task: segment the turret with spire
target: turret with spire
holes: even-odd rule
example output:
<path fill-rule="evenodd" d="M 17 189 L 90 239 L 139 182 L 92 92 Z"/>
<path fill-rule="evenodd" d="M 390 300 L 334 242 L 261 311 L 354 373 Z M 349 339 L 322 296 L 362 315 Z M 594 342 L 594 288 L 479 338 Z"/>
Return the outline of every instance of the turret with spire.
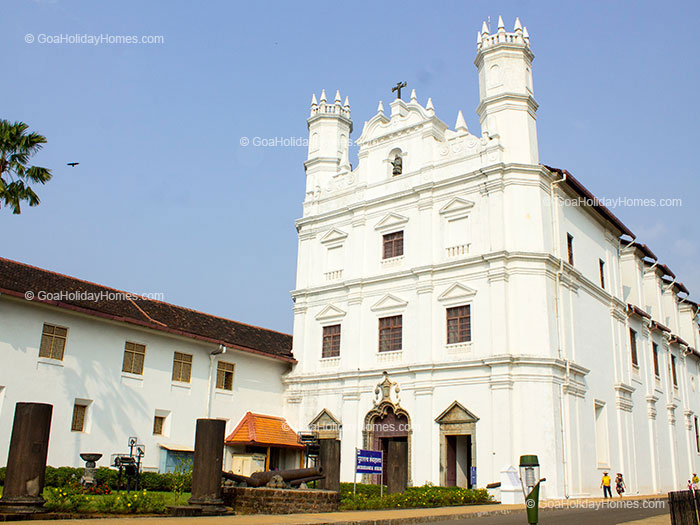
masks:
<path fill-rule="evenodd" d="M 342 171 L 350 169 L 348 152 L 350 136 L 354 127 L 350 115 L 350 104 L 347 95 L 343 103 L 340 91 L 336 91 L 333 103 L 329 102 L 324 88 L 317 103 L 316 94 L 312 95 L 310 115 L 307 121 L 309 133 L 309 146 L 307 159 L 305 165 L 307 176 L 307 195 L 316 195 L 318 188 L 324 188 L 331 177 Z"/>
<path fill-rule="evenodd" d="M 503 157 L 506 162 L 529 164 L 538 164 L 538 149 L 536 125 L 536 111 L 538 106 L 534 98 L 532 75 L 532 63 L 534 56 L 530 48 L 530 40 L 527 30 L 516 17 L 513 32 L 506 32 L 504 20 L 499 15 L 497 31 L 491 35 L 486 21 L 478 34 L 476 64 L 479 74 L 480 103 L 477 109 L 483 133 L 492 137 L 498 136 L 503 147 Z"/>

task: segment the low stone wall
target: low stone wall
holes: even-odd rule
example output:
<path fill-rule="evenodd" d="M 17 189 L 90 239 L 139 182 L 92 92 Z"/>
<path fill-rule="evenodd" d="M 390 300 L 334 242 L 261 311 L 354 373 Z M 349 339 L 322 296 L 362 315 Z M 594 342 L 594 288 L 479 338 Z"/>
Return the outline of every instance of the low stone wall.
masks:
<path fill-rule="evenodd" d="M 233 508 L 235 514 L 284 514 L 330 512 L 337 511 L 340 503 L 340 493 L 331 491 L 306 489 L 286 489 L 235 487 L 223 487 L 223 498 L 225 506 Z"/>

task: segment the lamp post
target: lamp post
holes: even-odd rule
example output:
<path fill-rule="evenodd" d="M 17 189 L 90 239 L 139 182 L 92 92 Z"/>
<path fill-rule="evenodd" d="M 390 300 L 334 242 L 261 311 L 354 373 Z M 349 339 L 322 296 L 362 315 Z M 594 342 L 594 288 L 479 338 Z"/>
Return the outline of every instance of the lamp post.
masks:
<path fill-rule="evenodd" d="M 538 459 L 536 455 L 522 455 L 520 459 L 519 469 L 522 488 L 525 499 L 527 510 L 528 523 L 534 525 L 538 523 L 539 488 L 541 482 L 546 481 L 544 478 L 540 478 L 540 467 Z"/>

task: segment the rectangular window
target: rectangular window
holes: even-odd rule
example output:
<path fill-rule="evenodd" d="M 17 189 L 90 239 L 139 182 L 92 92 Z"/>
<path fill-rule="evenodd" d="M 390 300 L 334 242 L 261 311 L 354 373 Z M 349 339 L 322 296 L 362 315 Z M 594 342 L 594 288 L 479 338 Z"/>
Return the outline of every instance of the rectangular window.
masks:
<path fill-rule="evenodd" d="M 470 309 L 470 305 L 466 305 L 452 308 L 447 308 L 447 344 L 463 343 L 471 341 L 471 330 Z"/>
<path fill-rule="evenodd" d="M 154 418 L 153 433 L 155 435 L 163 435 L 164 431 L 165 417 L 156 415 Z"/>
<path fill-rule="evenodd" d="M 605 269 L 604 271 L 605 264 L 603 260 L 599 258 L 600 284 L 601 288 L 605 289 Z"/>
<path fill-rule="evenodd" d="M 402 349 L 402 316 L 398 315 L 379 319 L 379 352 L 398 351 Z"/>
<path fill-rule="evenodd" d="M 67 337 L 67 328 L 51 325 L 45 323 L 43 326 L 41 342 L 40 346 L 39 357 L 61 360 L 63 359 L 65 346 Z"/>
<path fill-rule="evenodd" d="M 630 334 L 630 344 L 632 364 L 637 367 L 638 365 L 637 344 L 636 339 L 637 332 L 631 328 L 629 332 Z"/>
<path fill-rule="evenodd" d="M 174 356 L 172 377 L 172 381 L 175 381 L 189 383 L 191 376 L 192 361 L 193 357 L 192 355 L 178 352 L 174 352 Z"/>
<path fill-rule="evenodd" d="M 599 402 L 595 402 L 595 426 L 596 448 L 597 461 L 598 467 L 609 467 L 609 443 L 607 417 L 606 409 L 605 405 Z"/>
<path fill-rule="evenodd" d="M 128 373 L 142 375 L 143 371 L 146 347 L 143 345 L 126 341 L 125 346 L 122 371 Z"/>
<path fill-rule="evenodd" d="M 222 361 L 219 360 L 217 370 L 217 379 L 216 388 L 230 391 L 233 390 L 233 381 L 235 364 L 231 363 Z"/>
<path fill-rule="evenodd" d="M 75 432 L 82 432 L 84 431 L 87 408 L 87 405 L 78 403 L 77 402 L 74 404 L 74 408 L 72 417 L 71 430 Z"/>
<path fill-rule="evenodd" d="M 696 450 L 699 454 L 700 452 L 700 431 L 698 423 L 698 417 L 696 416 L 695 415 L 694 420 L 695 435 L 696 443 Z"/>
<path fill-rule="evenodd" d="M 676 363 L 676 357 L 672 355 L 671 358 L 671 366 L 672 378 L 673 386 L 676 387 L 678 386 L 677 380 Z"/>
<path fill-rule="evenodd" d="M 402 231 L 388 234 L 383 236 L 383 259 L 385 259 L 402 256 L 404 252 L 403 248 L 404 232 Z"/>
<path fill-rule="evenodd" d="M 658 378 L 660 376 L 659 371 L 658 350 L 658 345 L 654 342 L 652 342 L 653 358 L 653 363 L 655 376 Z"/>
<path fill-rule="evenodd" d="M 569 264 L 573 266 L 574 264 L 573 240 L 574 239 L 572 235 L 567 233 L 567 244 L 568 260 Z"/>
<path fill-rule="evenodd" d="M 338 357 L 340 353 L 341 325 L 336 325 L 323 327 L 322 356 L 322 358 Z"/>

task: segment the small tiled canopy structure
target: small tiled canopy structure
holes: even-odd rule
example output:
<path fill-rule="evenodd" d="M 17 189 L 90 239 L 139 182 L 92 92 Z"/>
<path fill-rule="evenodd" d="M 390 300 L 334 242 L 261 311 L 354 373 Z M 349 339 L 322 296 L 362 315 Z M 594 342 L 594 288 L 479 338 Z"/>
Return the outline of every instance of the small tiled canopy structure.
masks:
<path fill-rule="evenodd" d="M 292 451 L 302 452 L 305 447 L 299 442 L 297 433 L 291 428 L 284 418 L 247 412 L 240 422 L 233 431 L 225 440 L 225 445 L 232 446 L 251 446 L 267 448 L 266 471 L 269 467 L 271 449 L 284 449 Z"/>
<path fill-rule="evenodd" d="M 305 446 L 299 443 L 297 433 L 292 430 L 284 418 L 247 412 L 241 421 L 230 435 L 225 440 L 225 445 L 247 445 L 265 447 L 273 447 L 302 449 Z"/>

